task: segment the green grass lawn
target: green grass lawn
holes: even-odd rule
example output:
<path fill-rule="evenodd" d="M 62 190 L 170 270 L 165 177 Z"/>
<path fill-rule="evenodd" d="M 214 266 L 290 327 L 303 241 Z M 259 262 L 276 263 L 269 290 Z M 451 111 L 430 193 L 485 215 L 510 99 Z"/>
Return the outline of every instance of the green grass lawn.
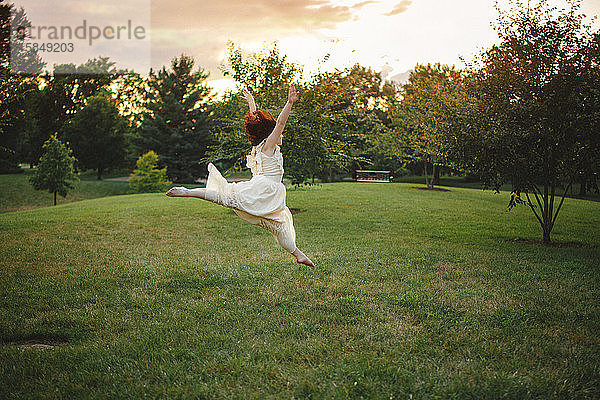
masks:
<path fill-rule="evenodd" d="M 482 190 L 482 184 L 477 181 L 473 182 L 465 179 L 465 177 L 453 175 L 453 176 L 442 175 L 440 178 L 440 184 L 435 186 L 448 187 L 458 187 L 478 189 Z M 422 185 L 425 185 L 425 176 L 404 176 L 400 177 L 394 178 L 394 182 L 409 183 L 414 183 Z M 571 198 L 581 198 L 579 195 L 579 183 L 573 183 L 566 197 Z M 600 201 L 600 194 L 590 190 L 582 199 L 589 200 Z M 502 191 L 506 191 L 510 192 L 512 187 L 511 184 L 505 184 L 499 189 Z M 557 196 L 559 201 L 563 194 L 565 188 L 557 188 Z M 566 182 L 565 187 L 569 184 Z"/>
<path fill-rule="evenodd" d="M 305 210 L 294 215 L 298 246 L 316 262 L 317 270 L 295 264 L 266 231 L 245 223 L 227 209 L 201 200 L 169 198 L 160 194 L 113 196 L 0 215 L 0 398 L 357 398 L 556 399 L 597 398 L 600 391 L 600 203 L 567 199 L 553 231 L 553 240 L 572 244 L 564 247 L 543 246 L 514 239 L 541 239 L 541 231 L 530 211 L 522 207 L 506 213 L 507 196 L 457 187 L 448 192 L 415 190 L 412 184 L 336 183 L 288 191 L 288 207 Z M 19 347 L 30 340 L 57 345 L 51 349 Z"/>

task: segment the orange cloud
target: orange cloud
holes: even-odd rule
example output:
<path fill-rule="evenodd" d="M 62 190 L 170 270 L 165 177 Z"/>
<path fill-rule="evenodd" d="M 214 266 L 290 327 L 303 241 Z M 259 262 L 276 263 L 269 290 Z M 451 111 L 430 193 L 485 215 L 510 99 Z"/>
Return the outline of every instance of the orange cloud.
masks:
<path fill-rule="evenodd" d="M 409 8 L 412 3 L 412 0 L 403 0 L 395 6 L 393 10 L 385 14 L 387 16 L 391 16 L 399 14 L 405 12 Z"/>
<path fill-rule="evenodd" d="M 250 34 L 254 32 L 266 30 L 286 32 L 318 29 L 335 27 L 338 23 L 350 20 L 352 16 L 351 7 L 333 4 L 326 0 L 253 0 L 249 2 L 245 0 L 220 0 L 212 1 L 178 0 L 177 2 L 162 0 L 152 2 L 152 11 L 153 27 L 163 28 L 200 27 L 204 26 L 217 28 L 222 31 L 228 29 L 234 32 L 244 31 Z"/>
<path fill-rule="evenodd" d="M 338 27 L 348 22 L 361 20 L 364 7 L 373 6 L 374 10 L 391 15 L 402 13 L 411 5 L 412 1 L 404 0 L 394 0 L 395 7 L 389 11 L 389 0 L 191 0 L 178 0 L 174 1 L 160 0 L 110 0 L 110 5 L 99 6 L 91 0 L 62 0 L 58 3 L 45 0 L 20 0 L 28 3 L 37 25 L 48 25 L 48 21 L 63 20 L 72 14 L 75 19 L 71 24 L 80 23 L 83 18 L 96 24 L 115 23 L 130 19 L 139 24 L 140 15 L 151 15 L 151 24 L 141 22 L 148 30 L 151 41 L 151 63 L 154 68 L 169 64 L 172 58 L 184 53 L 193 56 L 197 63 L 212 73 L 213 78 L 219 78 L 219 68 L 227 41 L 231 40 L 243 46 L 254 47 L 258 44 L 293 37 L 298 38 L 307 37 L 307 43 L 330 40 Z M 303 51 L 308 44 L 298 41 Z"/>
<path fill-rule="evenodd" d="M 356 4 L 352 6 L 352 9 L 359 9 L 367 5 L 372 4 L 376 4 L 380 2 L 373 0 L 367 0 Z"/>
<path fill-rule="evenodd" d="M 220 58 L 228 40 L 240 43 L 273 41 L 285 37 L 295 35 L 316 34 L 323 29 L 335 29 L 338 24 L 352 20 L 354 7 L 334 4 L 328 0 L 234 0 L 215 0 L 209 1 L 187 0 L 170 1 L 162 0 L 153 0 L 152 5 L 152 53 L 153 65 L 159 63 L 168 64 L 170 59 L 183 52 L 193 55 L 198 63 L 213 73 L 213 77 L 217 78 Z"/>

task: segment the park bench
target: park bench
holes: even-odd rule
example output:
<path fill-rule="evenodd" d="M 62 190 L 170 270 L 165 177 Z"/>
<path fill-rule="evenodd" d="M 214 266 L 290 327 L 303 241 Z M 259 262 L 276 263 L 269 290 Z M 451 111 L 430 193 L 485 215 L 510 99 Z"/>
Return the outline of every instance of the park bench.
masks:
<path fill-rule="evenodd" d="M 361 170 L 356 170 L 356 182 L 390 182 L 390 171 L 383 171 Z"/>

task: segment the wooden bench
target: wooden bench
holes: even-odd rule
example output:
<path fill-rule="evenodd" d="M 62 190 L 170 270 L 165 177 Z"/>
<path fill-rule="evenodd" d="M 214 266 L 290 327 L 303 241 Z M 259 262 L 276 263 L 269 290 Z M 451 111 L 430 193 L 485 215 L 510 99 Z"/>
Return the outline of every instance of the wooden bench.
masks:
<path fill-rule="evenodd" d="M 356 170 L 356 182 L 390 182 L 390 171 L 382 171 L 360 170 Z"/>

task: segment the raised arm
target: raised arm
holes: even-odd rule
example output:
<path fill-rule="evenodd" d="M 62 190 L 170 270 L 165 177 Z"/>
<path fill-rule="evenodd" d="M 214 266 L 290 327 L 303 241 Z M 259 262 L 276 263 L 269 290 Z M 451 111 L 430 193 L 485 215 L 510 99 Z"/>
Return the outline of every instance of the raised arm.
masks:
<path fill-rule="evenodd" d="M 288 93 L 288 100 L 286 104 L 280 113 L 277 120 L 275 128 L 266 140 L 266 141 L 262 148 L 262 152 L 268 155 L 272 155 L 275 150 L 275 146 L 281 143 L 282 135 L 285 126 L 291 110 L 292 106 L 296 102 L 298 98 L 298 94 L 295 89 L 294 85 L 290 85 Z"/>
<path fill-rule="evenodd" d="M 245 89 L 243 89 L 243 96 L 248 103 L 250 111 L 251 112 L 252 112 L 256 111 L 256 107 L 255 102 L 253 97 L 249 91 Z"/>

